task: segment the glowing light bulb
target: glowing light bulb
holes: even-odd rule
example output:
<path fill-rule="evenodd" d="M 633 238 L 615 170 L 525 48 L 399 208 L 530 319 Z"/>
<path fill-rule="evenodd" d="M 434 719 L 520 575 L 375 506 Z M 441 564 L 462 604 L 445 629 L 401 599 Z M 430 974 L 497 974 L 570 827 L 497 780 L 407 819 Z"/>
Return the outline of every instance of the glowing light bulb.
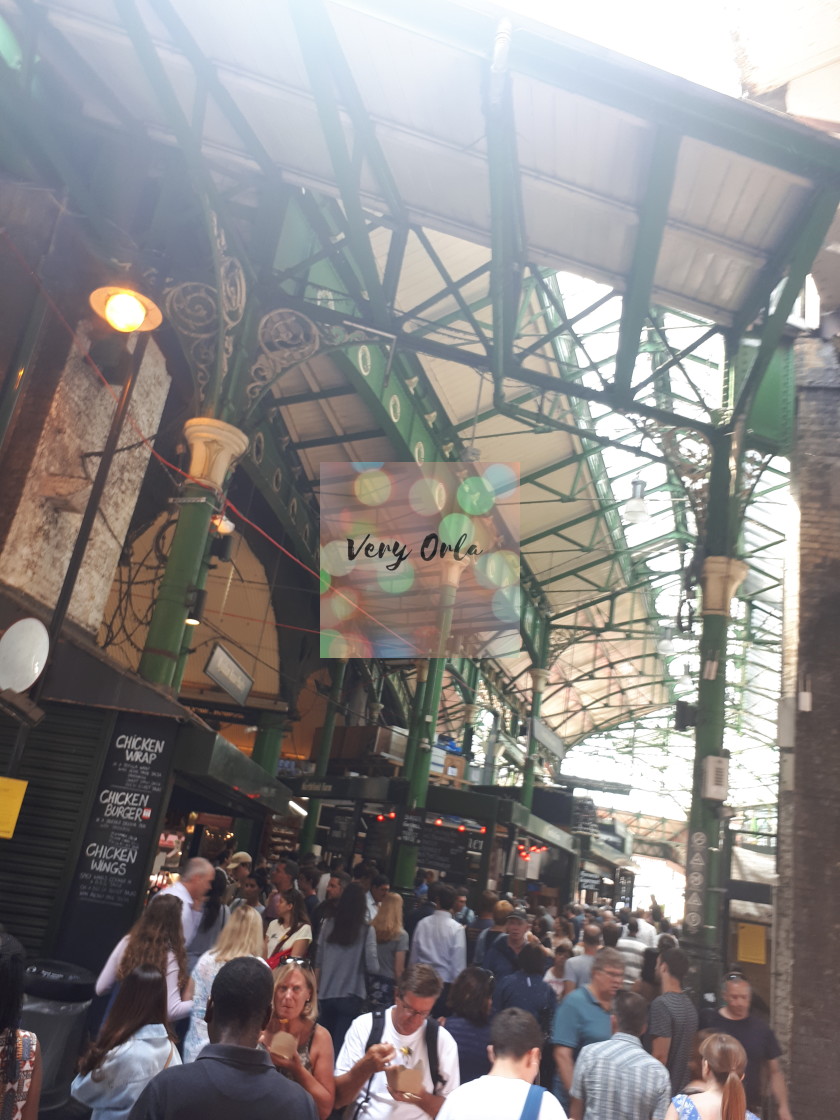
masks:
<path fill-rule="evenodd" d="M 106 286 L 97 289 L 90 294 L 89 302 L 94 311 L 109 323 L 113 330 L 123 333 L 130 333 L 140 330 L 145 332 L 155 330 L 162 323 L 162 313 L 153 301 L 141 293 L 130 288 L 119 286 Z"/>
<path fill-rule="evenodd" d="M 123 333 L 131 333 L 139 329 L 145 321 L 147 313 L 145 306 L 137 296 L 132 293 L 126 291 L 116 293 L 108 298 L 105 304 L 105 319 L 113 329 Z"/>

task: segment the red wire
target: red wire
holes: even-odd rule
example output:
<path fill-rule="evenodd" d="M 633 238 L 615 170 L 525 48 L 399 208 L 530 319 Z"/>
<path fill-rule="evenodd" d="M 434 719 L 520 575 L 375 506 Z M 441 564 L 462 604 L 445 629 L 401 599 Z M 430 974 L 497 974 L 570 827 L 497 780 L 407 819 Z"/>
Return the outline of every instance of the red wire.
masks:
<path fill-rule="evenodd" d="M 179 475 L 186 481 L 213 492 L 223 499 L 223 510 L 230 510 L 240 519 L 287 557 L 320 582 L 321 576 L 277 541 L 260 526 L 245 515 L 213 486 L 202 479 L 196 478 L 169 461 L 156 450 L 129 411 L 126 419 L 138 437 L 139 441 L 160 464 Z M 30 275 L 55 316 L 70 336 L 72 347 L 97 375 L 116 404 L 118 397 L 114 389 L 97 364 L 79 344 L 77 333 L 69 323 L 44 285 L 40 277 L 17 247 L 7 230 L 0 228 L 0 233 L 23 269 Z M 357 604 L 337 588 L 333 588 L 336 594 L 350 603 L 370 621 L 402 642 L 405 638 L 380 621 Z M 419 654 L 420 650 L 414 645 L 415 651 Z M 321 631 L 306 631 L 313 634 Z"/>

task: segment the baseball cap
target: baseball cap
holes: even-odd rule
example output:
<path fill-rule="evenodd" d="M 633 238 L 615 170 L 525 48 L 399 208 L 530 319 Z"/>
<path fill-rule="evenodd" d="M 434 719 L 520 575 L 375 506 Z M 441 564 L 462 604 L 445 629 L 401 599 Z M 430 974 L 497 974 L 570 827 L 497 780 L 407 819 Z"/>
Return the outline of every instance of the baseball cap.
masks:
<path fill-rule="evenodd" d="M 507 916 L 506 921 L 509 922 L 513 920 L 524 922 L 529 922 L 530 917 L 524 907 L 515 907 Z"/>

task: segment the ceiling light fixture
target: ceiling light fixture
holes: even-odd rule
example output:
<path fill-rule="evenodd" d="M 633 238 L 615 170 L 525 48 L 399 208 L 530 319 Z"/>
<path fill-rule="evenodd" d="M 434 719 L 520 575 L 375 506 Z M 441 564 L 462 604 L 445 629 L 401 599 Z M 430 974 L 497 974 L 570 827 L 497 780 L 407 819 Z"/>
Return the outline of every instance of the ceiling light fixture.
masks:
<path fill-rule="evenodd" d="M 675 690 L 681 692 L 686 692 L 692 690 L 694 686 L 694 682 L 690 672 L 690 663 L 685 663 L 683 675 L 679 678 L 675 684 Z"/>
<path fill-rule="evenodd" d="M 132 287 L 111 285 L 96 289 L 89 296 L 90 307 L 115 330 L 122 333 L 144 332 L 156 329 L 162 323 L 162 313 L 155 303 L 145 295 Z"/>
<path fill-rule="evenodd" d="M 206 590 L 191 588 L 187 594 L 187 616 L 184 623 L 189 626 L 196 626 L 201 623 L 207 596 Z"/>
<path fill-rule="evenodd" d="M 668 626 L 663 629 L 663 635 L 658 644 L 657 649 L 661 656 L 669 656 L 675 654 L 675 649 L 673 641 L 673 627 Z"/>
<path fill-rule="evenodd" d="M 639 478 L 634 478 L 631 483 L 632 491 L 631 497 L 624 506 L 624 520 L 629 524 L 639 524 L 648 520 L 650 515 L 645 498 L 645 481 Z"/>

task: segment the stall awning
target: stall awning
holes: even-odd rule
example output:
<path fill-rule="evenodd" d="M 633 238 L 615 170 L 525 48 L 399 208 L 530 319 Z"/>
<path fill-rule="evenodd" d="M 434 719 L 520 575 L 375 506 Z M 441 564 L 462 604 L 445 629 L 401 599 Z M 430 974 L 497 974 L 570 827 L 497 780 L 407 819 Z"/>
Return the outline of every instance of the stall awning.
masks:
<path fill-rule="evenodd" d="M 197 727 L 184 728 L 177 742 L 175 756 L 175 772 L 197 781 L 210 790 L 215 790 L 229 797 L 232 792 L 273 813 L 285 814 L 288 810 L 288 803 L 292 793 L 286 786 L 274 779 L 224 738 L 211 730 Z"/>

